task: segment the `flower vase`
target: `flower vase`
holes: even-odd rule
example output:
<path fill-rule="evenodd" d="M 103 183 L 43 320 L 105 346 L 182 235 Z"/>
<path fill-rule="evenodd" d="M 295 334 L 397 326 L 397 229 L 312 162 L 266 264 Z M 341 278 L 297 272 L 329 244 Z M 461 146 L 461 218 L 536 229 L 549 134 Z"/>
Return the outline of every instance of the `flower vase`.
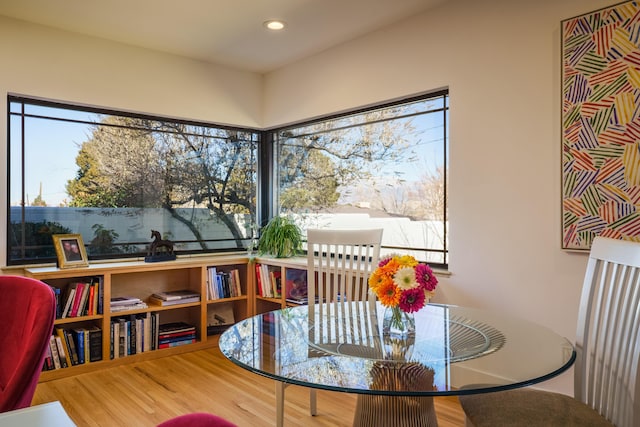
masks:
<path fill-rule="evenodd" d="M 385 310 L 383 320 L 383 336 L 398 339 L 405 339 L 411 337 L 415 337 L 415 319 L 413 313 L 409 313 L 405 312 L 398 307 L 387 307 Z"/>
<path fill-rule="evenodd" d="M 413 313 L 408 313 L 403 311 L 398 307 L 389 307 L 385 309 L 383 320 L 383 339 L 385 350 L 385 358 L 389 360 L 409 360 L 411 357 L 415 340 L 415 319 Z"/>

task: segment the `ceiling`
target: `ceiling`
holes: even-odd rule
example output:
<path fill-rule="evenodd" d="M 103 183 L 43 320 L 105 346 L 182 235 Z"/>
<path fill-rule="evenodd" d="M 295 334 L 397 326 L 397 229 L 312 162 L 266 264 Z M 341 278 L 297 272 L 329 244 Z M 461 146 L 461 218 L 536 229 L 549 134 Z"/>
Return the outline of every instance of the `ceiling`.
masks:
<path fill-rule="evenodd" d="M 381 28 L 431 8 L 444 0 L 169 0 L 2 0 L 0 4 L 0 14 L 14 18 L 65 30 L 254 72 L 265 73 Z M 286 30 L 276 33 L 268 31 L 262 24 L 269 19 L 278 19 L 287 22 Z"/>

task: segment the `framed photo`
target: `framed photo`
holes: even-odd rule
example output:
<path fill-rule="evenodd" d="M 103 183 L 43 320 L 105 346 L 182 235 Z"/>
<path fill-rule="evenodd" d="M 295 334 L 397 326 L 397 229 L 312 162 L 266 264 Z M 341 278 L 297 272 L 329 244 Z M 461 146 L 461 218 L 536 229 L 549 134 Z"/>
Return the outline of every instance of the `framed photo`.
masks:
<path fill-rule="evenodd" d="M 81 234 L 59 234 L 52 236 L 57 258 L 59 268 L 85 267 L 88 266 L 88 260 Z"/>

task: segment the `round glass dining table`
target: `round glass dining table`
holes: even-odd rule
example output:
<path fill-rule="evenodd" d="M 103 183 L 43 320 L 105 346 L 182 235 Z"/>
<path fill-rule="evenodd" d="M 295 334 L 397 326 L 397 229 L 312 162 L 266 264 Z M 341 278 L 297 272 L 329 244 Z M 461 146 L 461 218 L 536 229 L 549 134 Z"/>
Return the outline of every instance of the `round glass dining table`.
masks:
<path fill-rule="evenodd" d="M 225 356 L 240 367 L 280 382 L 328 390 L 359 394 L 354 419 L 355 426 L 374 425 L 438 425 L 432 398 L 436 396 L 492 392 L 527 386 L 547 380 L 567 370 L 574 362 L 575 352 L 571 342 L 547 328 L 520 318 L 495 312 L 452 305 L 429 304 L 414 314 L 415 329 L 403 334 L 391 333 L 383 326 L 386 308 L 374 302 L 349 302 L 290 307 L 257 315 L 238 322 L 226 330 L 220 337 L 219 346 Z"/>

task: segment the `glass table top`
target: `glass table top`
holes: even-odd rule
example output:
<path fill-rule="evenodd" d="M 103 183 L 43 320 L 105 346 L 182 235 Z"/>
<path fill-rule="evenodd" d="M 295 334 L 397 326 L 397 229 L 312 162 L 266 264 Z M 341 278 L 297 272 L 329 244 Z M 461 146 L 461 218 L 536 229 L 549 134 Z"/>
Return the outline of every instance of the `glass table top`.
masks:
<path fill-rule="evenodd" d="M 287 383 L 352 393 L 405 396 L 429 396 L 462 394 L 501 390 L 535 384 L 559 374 L 571 366 L 576 356 L 571 343 L 549 329 L 524 320 L 487 311 L 457 306 L 430 304 L 415 314 L 415 336 L 393 340 L 383 333 L 382 322 L 385 307 L 362 302 L 316 305 L 311 320 L 307 306 L 292 307 L 261 314 L 238 322 L 221 335 L 219 345 L 223 354 L 237 365 L 261 375 Z"/>

